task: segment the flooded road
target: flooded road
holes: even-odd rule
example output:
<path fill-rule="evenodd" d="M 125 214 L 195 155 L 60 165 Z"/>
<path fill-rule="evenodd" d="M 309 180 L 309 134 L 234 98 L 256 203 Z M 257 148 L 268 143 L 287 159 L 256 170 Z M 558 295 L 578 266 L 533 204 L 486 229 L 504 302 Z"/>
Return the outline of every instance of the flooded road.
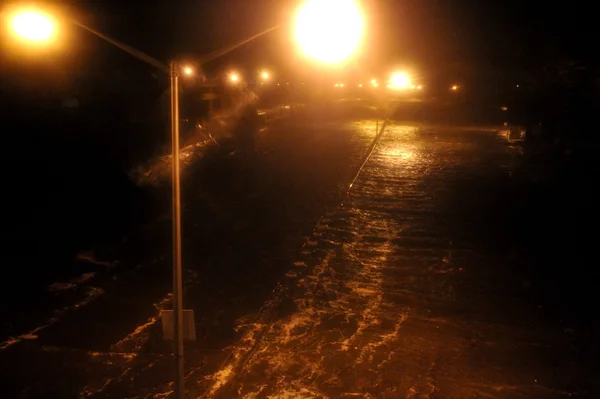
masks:
<path fill-rule="evenodd" d="M 197 341 L 185 344 L 188 397 L 198 398 L 594 398 L 598 390 L 598 371 L 592 365 L 599 354 L 594 332 L 548 311 L 551 301 L 566 302 L 559 297 L 535 297 L 543 277 L 529 275 L 531 260 L 511 246 L 520 240 L 518 203 L 531 201 L 523 192 L 523 147 L 510 145 L 494 129 L 390 122 L 382 126 L 381 115 L 353 117 L 318 111 L 275 121 L 262 131 L 256 154 L 190 156 L 183 178 L 184 306 L 195 311 Z M 77 278 L 52 283 L 46 291 L 48 314 L 4 339 L 0 348 L 0 366 L 3 370 L 2 397 L 30 399 L 47 398 L 165 398 L 172 392 L 173 364 L 171 344 L 162 340 L 159 311 L 171 307 L 170 220 L 164 215 L 110 247 L 81 254 L 81 259 L 94 267 Z M 548 291 L 561 292 L 560 279 L 554 277 Z"/>
<path fill-rule="evenodd" d="M 342 208 L 323 217 L 301 258 L 295 262 L 278 294 L 264 305 L 266 315 L 240 327 L 245 333 L 222 368 L 205 380 L 189 379 L 202 385 L 202 398 L 568 398 L 578 394 L 572 383 L 585 365 L 574 363 L 564 346 L 566 332 L 546 327 L 533 306 L 519 295 L 521 280 L 479 243 L 476 234 L 463 234 L 473 228 L 462 215 L 486 195 L 484 186 L 508 184 L 521 149 L 507 147 L 497 132 L 475 129 L 419 126 L 390 123 L 351 189 Z M 455 192 L 461 186 L 473 192 Z"/>

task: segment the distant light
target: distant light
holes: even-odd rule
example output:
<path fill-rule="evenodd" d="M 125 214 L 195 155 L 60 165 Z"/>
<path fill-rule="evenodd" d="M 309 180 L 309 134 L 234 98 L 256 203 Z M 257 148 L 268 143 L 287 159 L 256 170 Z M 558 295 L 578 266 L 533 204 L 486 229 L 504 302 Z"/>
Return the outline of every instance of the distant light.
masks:
<path fill-rule="evenodd" d="M 392 75 L 390 81 L 392 88 L 396 88 L 400 89 L 408 87 L 410 83 L 410 78 L 406 73 L 402 72 L 397 72 Z"/>
<path fill-rule="evenodd" d="M 38 12 L 29 10 L 31 11 L 24 11 L 15 15 L 12 20 L 12 28 L 18 36 L 26 40 L 34 42 L 43 42 L 51 39 L 55 32 L 55 23 L 47 16 Z"/>
<path fill-rule="evenodd" d="M 235 83 L 239 81 L 239 75 L 235 73 L 232 73 L 230 76 L 230 80 Z"/>
<path fill-rule="evenodd" d="M 507 111 L 508 109 L 508 107 L 504 106 L 502 106 L 501 109 L 503 111 Z"/>
<path fill-rule="evenodd" d="M 190 76 L 193 74 L 193 69 L 190 67 L 188 66 L 183 69 L 184 74 Z"/>
<path fill-rule="evenodd" d="M 372 79 L 371 82 L 371 84 L 375 85 L 377 82 L 377 80 L 376 79 Z"/>
<path fill-rule="evenodd" d="M 417 88 L 419 90 L 423 89 L 422 88 L 422 85 L 418 85 Z"/>
<path fill-rule="evenodd" d="M 344 84 L 342 83 L 341 82 L 340 87 L 344 87 Z"/>
<path fill-rule="evenodd" d="M 411 85 L 411 89 L 415 89 L 417 87 L 415 85 Z"/>
<path fill-rule="evenodd" d="M 363 86 L 363 84 L 358 84 L 358 87 L 362 88 Z"/>
<path fill-rule="evenodd" d="M 458 90 L 459 86 L 458 85 L 454 85 L 450 88 L 455 91 Z"/>
<path fill-rule="evenodd" d="M 270 76 L 268 72 L 264 71 L 266 72 L 262 72 L 261 77 L 264 81 L 265 80 L 269 79 Z"/>
<path fill-rule="evenodd" d="M 521 86 L 518 84 L 515 86 L 518 88 Z"/>

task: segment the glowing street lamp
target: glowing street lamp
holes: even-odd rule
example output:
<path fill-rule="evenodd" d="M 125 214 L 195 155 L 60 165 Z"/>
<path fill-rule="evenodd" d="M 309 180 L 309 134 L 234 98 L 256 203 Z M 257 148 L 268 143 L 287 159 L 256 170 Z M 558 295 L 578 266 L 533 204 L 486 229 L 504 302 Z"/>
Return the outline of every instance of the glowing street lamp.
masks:
<path fill-rule="evenodd" d="M 193 74 L 194 72 L 192 67 L 188 66 L 187 66 L 182 69 L 184 74 L 188 76 L 194 75 Z"/>
<path fill-rule="evenodd" d="M 461 87 L 457 85 L 453 85 L 451 88 L 451 90 L 455 91 L 459 91 L 457 90 Z"/>
<path fill-rule="evenodd" d="M 56 23 L 48 16 L 35 10 L 26 10 L 17 13 L 12 17 L 11 26 L 14 33 L 20 38 L 30 42 L 48 42 L 56 35 Z"/>
<path fill-rule="evenodd" d="M 261 79 L 264 81 L 268 80 L 270 78 L 270 74 L 266 71 L 263 71 L 261 74 Z"/>
<path fill-rule="evenodd" d="M 296 39 L 302 52 L 310 58 L 328 64 L 337 64 L 350 57 L 359 47 L 363 38 L 363 20 L 362 11 L 355 0 L 307 0 L 298 12 L 295 22 L 295 29 Z"/>

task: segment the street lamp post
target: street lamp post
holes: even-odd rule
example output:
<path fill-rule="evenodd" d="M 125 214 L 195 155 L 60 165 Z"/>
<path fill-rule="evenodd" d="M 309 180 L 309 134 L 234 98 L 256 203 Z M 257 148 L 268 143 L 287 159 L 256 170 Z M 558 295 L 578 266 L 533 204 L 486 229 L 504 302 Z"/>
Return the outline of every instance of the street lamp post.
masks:
<path fill-rule="evenodd" d="M 183 399 L 185 390 L 184 383 L 183 311 L 183 292 L 181 226 L 180 170 L 179 137 L 179 104 L 178 85 L 179 73 L 177 63 L 173 61 L 170 64 L 170 87 L 172 151 L 172 221 L 173 255 L 173 307 L 174 355 L 176 364 L 175 391 L 178 399 Z"/>
<path fill-rule="evenodd" d="M 82 28 L 144 62 L 164 72 L 168 71 L 170 78 L 170 106 L 172 154 L 172 215 L 173 265 L 172 269 L 173 279 L 173 291 L 172 296 L 173 310 L 174 355 L 176 366 L 175 385 L 174 389 L 177 399 L 183 399 L 185 395 L 184 372 L 184 340 L 183 317 L 183 282 L 181 224 L 180 159 L 179 108 L 179 72 L 180 68 L 177 62 L 172 61 L 167 69 L 164 64 L 152 57 L 138 50 L 76 21 L 71 21 L 76 25 Z M 189 66 L 184 68 L 184 73 L 189 76 L 194 72 Z"/>
<path fill-rule="evenodd" d="M 176 62 L 171 62 L 169 67 L 152 57 L 136 49 L 97 31 L 77 21 L 71 20 L 73 24 L 89 32 L 140 60 L 164 72 L 168 72 L 170 76 L 170 104 L 172 151 L 172 205 L 173 265 L 173 326 L 175 346 L 174 353 L 176 364 L 175 391 L 177 399 L 184 399 L 184 356 L 183 339 L 182 274 L 181 217 L 180 178 L 179 133 L 179 96 L 178 91 L 179 67 Z M 14 32 L 25 40 L 41 42 L 49 39 L 54 30 L 54 23 L 49 17 L 34 10 L 28 10 L 14 15 L 12 23 Z M 189 67 L 185 69 L 186 74 L 190 75 L 193 70 Z"/>
<path fill-rule="evenodd" d="M 180 65 L 173 60 L 168 67 L 156 59 L 126 44 L 108 36 L 77 21 L 71 20 L 70 22 L 98 37 L 149 65 L 170 75 L 170 108 L 172 151 L 172 213 L 173 263 L 173 311 L 174 355 L 176 363 L 175 394 L 177 399 L 184 399 L 185 395 L 184 378 L 184 340 L 183 317 L 183 287 L 182 262 L 181 217 L 180 173 L 179 122 L 179 83 Z M 16 34 L 25 40 L 41 42 L 48 40 L 54 32 L 55 24 L 49 17 L 34 10 L 27 10 L 14 15 L 12 23 L 12 27 Z M 222 56 L 249 42 L 278 28 L 277 25 L 241 41 L 212 53 L 205 57 L 201 62 L 206 63 Z M 193 69 L 188 66 L 183 69 L 184 75 L 193 75 Z"/>
<path fill-rule="evenodd" d="M 172 165 L 172 215 L 173 265 L 172 269 L 173 279 L 173 291 L 172 295 L 173 307 L 173 324 L 175 369 L 176 373 L 174 382 L 176 398 L 181 399 L 185 398 L 184 369 L 184 340 L 183 317 L 183 282 L 181 224 L 180 159 L 179 128 L 179 64 L 173 60 L 167 68 L 164 64 L 152 57 L 136 49 L 76 21 L 71 21 L 76 25 L 135 57 L 144 62 L 164 72 L 168 71 L 170 79 L 170 102 L 171 136 L 172 147 L 171 151 Z M 183 69 L 187 76 L 192 74 L 193 70 L 189 66 Z"/>

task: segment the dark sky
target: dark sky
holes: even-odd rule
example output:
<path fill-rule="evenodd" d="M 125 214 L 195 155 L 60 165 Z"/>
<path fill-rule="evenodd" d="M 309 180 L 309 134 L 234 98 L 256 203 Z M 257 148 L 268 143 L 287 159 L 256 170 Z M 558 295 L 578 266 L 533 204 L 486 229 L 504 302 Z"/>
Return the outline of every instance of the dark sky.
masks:
<path fill-rule="evenodd" d="M 368 13 L 370 38 L 367 43 L 381 60 L 399 58 L 422 60 L 494 60 L 501 58 L 528 60 L 557 51 L 582 56 L 597 31 L 592 5 L 581 2 L 551 2 L 502 0 L 362 0 Z M 88 22 L 163 57 L 183 53 L 202 54 L 280 22 L 286 23 L 298 0 L 148 0 L 144 2 L 104 0 L 79 1 L 78 6 Z M 259 49 L 266 44 L 262 41 L 252 49 L 260 56 Z M 283 29 L 273 36 L 285 36 L 288 32 Z M 270 44 L 278 42 L 272 37 L 266 40 Z M 285 38 L 280 37 L 279 44 L 284 44 Z"/>
<path fill-rule="evenodd" d="M 422 71 L 443 70 L 458 66 L 463 69 L 524 67 L 563 57 L 595 61 L 594 40 L 598 31 L 592 7 L 581 2 L 560 2 L 476 0 L 362 0 L 368 19 L 368 36 L 362 57 L 346 68 L 367 73 L 382 72 L 397 65 L 408 65 Z M 148 0 L 144 1 L 102 0 L 65 1 L 64 6 L 81 21 L 144 51 L 161 60 L 183 56 L 193 59 L 213 51 L 278 23 L 288 24 L 298 0 Z M 125 70 L 140 68 L 144 74 L 150 73 L 145 67 L 78 29 L 68 29 L 69 45 L 58 54 L 51 55 L 44 61 L 63 74 L 102 74 L 114 69 Z M 297 54 L 288 28 L 282 28 L 211 64 L 209 68 L 216 69 L 232 66 L 252 68 L 266 66 L 283 71 L 299 70 L 304 61 Z M 24 67 L 18 55 L 2 63 L 3 76 L 23 73 L 22 69 L 35 68 L 30 65 Z"/>

